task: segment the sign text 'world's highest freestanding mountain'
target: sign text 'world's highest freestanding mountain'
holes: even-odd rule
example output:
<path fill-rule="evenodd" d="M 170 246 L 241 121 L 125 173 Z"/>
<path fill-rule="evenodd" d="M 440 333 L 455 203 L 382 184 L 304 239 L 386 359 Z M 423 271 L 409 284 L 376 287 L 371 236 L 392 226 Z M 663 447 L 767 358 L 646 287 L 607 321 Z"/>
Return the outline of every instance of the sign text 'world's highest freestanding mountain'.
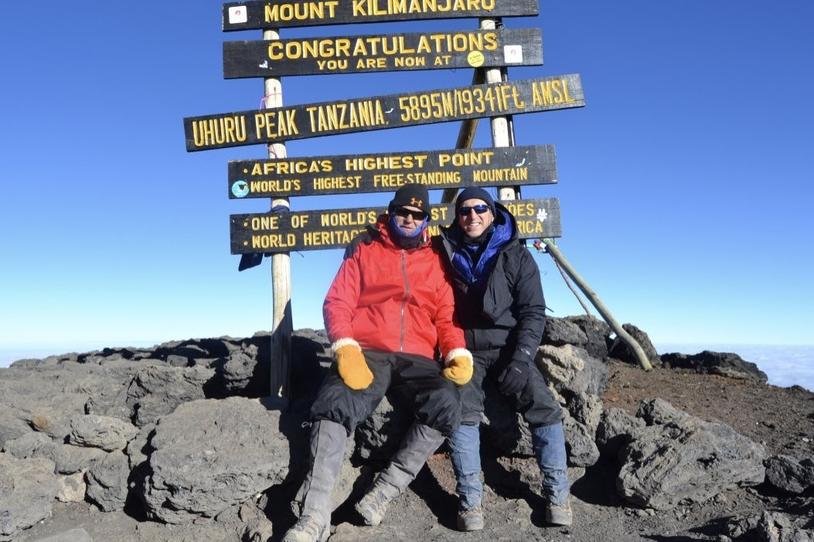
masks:
<path fill-rule="evenodd" d="M 510 115 L 582 107 L 584 100 L 580 77 L 577 73 L 552 77 L 364 98 L 277 108 L 236 112 L 185 118 L 184 123 L 187 151 L 195 151 L 299 139 L 328 135 L 366 131 L 484 117 Z"/>
<path fill-rule="evenodd" d="M 268 159 L 229 161 L 228 166 L 229 197 L 233 199 L 254 198 L 275 198 L 296 196 L 391 192 L 406 184 L 421 183 L 432 189 L 460 188 L 470 186 L 514 186 L 534 184 L 552 184 L 557 182 L 556 156 L 554 145 L 448 150 L 326 156 L 292 157 Z"/>

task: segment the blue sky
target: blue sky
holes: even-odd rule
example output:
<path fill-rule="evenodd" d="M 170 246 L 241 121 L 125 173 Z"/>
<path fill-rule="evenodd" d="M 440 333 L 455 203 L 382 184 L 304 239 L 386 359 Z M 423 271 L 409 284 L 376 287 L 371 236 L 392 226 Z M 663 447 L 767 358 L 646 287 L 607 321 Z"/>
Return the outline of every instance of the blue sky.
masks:
<path fill-rule="evenodd" d="M 813 219 L 814 63 L 813 5 L 809 0 L 765 1 L 542 0 L 540 17 L 505 19 L 509 28 L 542 27 L 545 66 L 509 70 L 511 80 L 580 72 L 587 108 L 515 117 L 517 144 L 556 144 L 560 184 L 524 189 L 525 197 L 559 197 L 564 235 L 559 247 L 621 321 L 637 324 L 659 343 L 814 344 Z M 229 254 L 229 214 L 266 211 L 268 202 L 227 199 L 226 161 L 265 157 L 263 145 L 186 154 L 182 117 L 258 108 L 263 81 L 222 79 L 222 41 L 260 38 L 260 32 L 221 33 L 219 1 L 145 1 L 137 3 L 20 3 L 0 19 L 0 112 L 0 181 L 0 349 L 66 350 L 222 335 L 244 336 L 271 327 L 270 265 L 238 273 L 238 257 Z M 292 77 L 283 80 L 286 105 L 470 84 L 471 71 Z M 289 156 L 453 148 L 458 124 L 446 124 L 296 141 L 288 145 Z M 294 327 L 322 327 L 321 301 L 342 258 L 340 250 L 292 253 Z M 283 30 L 283 37 L 476 28 L 475 19 Z M 554 316 L 581 312 L 547 255 L 539 255 L 545 291 Z M 305 197 L 293 200 L 295 210 L 385 204 L 387 195 Z M 483 122 L 475 146 L 490 146 L 487 125 Z"/>

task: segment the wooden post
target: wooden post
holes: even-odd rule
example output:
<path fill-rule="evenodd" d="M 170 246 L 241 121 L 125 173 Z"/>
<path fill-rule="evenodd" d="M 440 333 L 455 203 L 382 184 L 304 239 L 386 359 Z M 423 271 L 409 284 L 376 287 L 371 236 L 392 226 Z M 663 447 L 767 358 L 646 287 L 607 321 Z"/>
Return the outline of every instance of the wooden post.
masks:
<path fill-rule="evenodd" d="M 509 123 L 507 117 L 492 117 L 491 122 L 493 147 L 509 147 L 511 138 L 509 134 Z M 474 139 L 478 125 L 478 118 L 463 121 L 457 138 L 456 149 L 470 148 Z M 473 75 L 472 84 L 491 83 L 502 82 L 504 71 L 499 68 L 485 69 L 476 69 Z M 500 188 L 499 193 L 499 199 L 515 200 L 519 194 L 517 190 L 513 188 Z M 497 28 L 499 20 L 495 19 L 480 19 L 480 30 L 493 30 Z M 442 202 L 452 202 L 458 193 L 458 189 L 445 189 L 442 195 Z"/>
<path fill-rule="evenodd" d="M 270 349 L 270 398 L 281 407 L 286 406 L 289 396 L 290 381 L 291 337 L 293 327 L 291 305 L 291 274 L 289 253 L 274 253 L 272 257 L 271 271 L 273 304 L 273 319 Z M 264 108 L 278 108 L 283 106 L 282 85 L 280 78 L 264 78 Z M 275 143 L 268 145 L 269 158 L 287 158 L 286 146 L 282 143 Z M 263 40 L 281 39 L 276 29 L 263 30 Z M 288 198 L 272 199 L 271 207 L 281 206 L 290 207 Z"/>
<path fill-rule="evenodd" d="M 505 116 L 491 118 L 491 127 L 493 147 L 510 147 L 513 143 L 513 138 L 510 132 L 511 123 L 509 117 Z M 499 83 L 504 81 L 505 69 L 499 68 L 486 69 L 485 80 L 486 83 Z M 519 199 L 519 187 L 505 187 L 498 190 L 498 199 L 503 200 L 512 200 Z M 480 28 L 484 30 L 495 30 L 500 23 L 500 19 L 481 19 L 480 24 Z"/>
<path fill-rule="evenodd" d="M 562 267 L 572 280 L 576 283 L 617 335 L 627 343 L 633 350 L 642 368 L 649 371 L 652 367 L 643 350 L 636 340 L 629 334 L 624 329 L 614 318 L 608 309 L 586 282 L 576 271 L 558 249 L 551 239 L 541 239 L 547 251 L 556 262 Z"/>

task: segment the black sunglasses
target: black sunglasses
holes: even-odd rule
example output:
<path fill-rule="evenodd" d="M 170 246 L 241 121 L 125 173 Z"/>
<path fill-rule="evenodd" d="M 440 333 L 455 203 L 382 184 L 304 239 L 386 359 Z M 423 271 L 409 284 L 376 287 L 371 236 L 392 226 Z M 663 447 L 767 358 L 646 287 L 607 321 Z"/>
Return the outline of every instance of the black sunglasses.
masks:
<path fill-rule="evenodd" d="M 405 207 L 399 207 L 394 210 L 394 213 L 398 216 L 404 218 L 411 216 L 416 221 L 421 221 L 425 220 L 428 216 L 426 212 L 422 211 L 416 211 L 404 208 Z"/>
<path fill-rule="evenodd" d="M 463 206 L 458 209 L 458 214 L 461 216 L 469 216 L 471 211 L 473 210 L 479 215 L 483 214 L 490 210 L 489 206 L 484 204 L 480 204 L 473 206 Z"/>

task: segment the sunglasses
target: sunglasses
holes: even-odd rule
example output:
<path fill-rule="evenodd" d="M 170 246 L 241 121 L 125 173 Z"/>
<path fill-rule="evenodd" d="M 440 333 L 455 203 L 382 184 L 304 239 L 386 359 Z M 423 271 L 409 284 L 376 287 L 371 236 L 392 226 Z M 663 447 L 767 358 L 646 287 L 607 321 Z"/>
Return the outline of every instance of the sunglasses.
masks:
<path fill-rule="evenodd" d="M 428 216 L 426 212 L 420 211 L 416 211 L 408 209 L 401 207 L 394 209 L 394 213 L 398 216 L 404 218 L 411 216 L 416 221 L 424 221 Z"/>
<path fill-rule="evenodd" d="M 463 206 L 458 209 L 458 215 L 465 217 L 470 215 L 470 212 L 474 210 L 478 215 L 484 214 L 491 209 L 488 207 L 490 206 L 483 204 L 472 206 Z"/>

